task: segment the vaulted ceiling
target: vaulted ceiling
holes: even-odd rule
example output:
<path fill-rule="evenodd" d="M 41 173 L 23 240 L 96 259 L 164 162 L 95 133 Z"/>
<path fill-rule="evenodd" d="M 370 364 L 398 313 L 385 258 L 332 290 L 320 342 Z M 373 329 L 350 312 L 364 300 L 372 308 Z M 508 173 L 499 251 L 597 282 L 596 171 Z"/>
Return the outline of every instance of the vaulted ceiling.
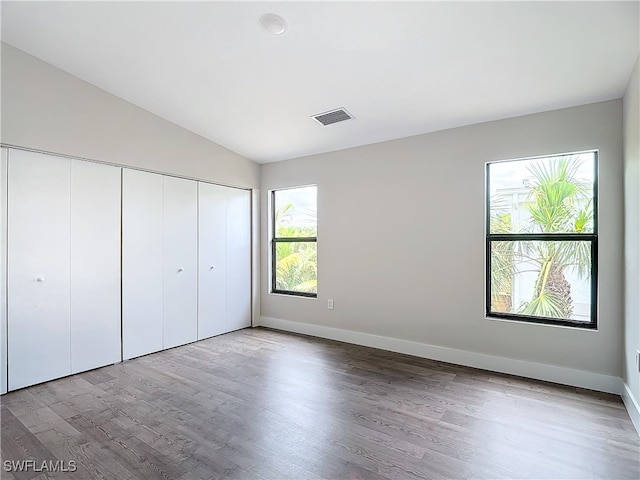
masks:
<path fill-rule="evenodd" d="M 389 140 L 469 124 L 618 98 L 623 94 L 639 52 L 639 2 L 131 2 L 2 2 L 2 40 L 86 81 L 257 162 L 269 162 Z M 340 107 L 345 108 L 356 118 L 324 127 L 310 116 Z M 283 35 L 271 35 L 260 28 L 259 19 L 265 13 L 279 14 L 288 26 Z"/>

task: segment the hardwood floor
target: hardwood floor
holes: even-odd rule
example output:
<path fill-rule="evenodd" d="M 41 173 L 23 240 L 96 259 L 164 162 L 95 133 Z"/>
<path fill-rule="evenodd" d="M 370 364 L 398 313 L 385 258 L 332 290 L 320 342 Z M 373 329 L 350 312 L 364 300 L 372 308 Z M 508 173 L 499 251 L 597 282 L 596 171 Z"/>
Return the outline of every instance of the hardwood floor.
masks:
<path fill-rule="evenodd" d="M 640 479 L 640 441 L 619 397 L 457 366 L 394 353 L 259 328 L 247 329 L 7 394 L 1 397 L 2 479 L 178 479 L 183 480 L 228 479 L 386 479 L 532 478 Z M 37 469 L 8 472 L 7 461 L 34 460 Z M 75 461 L 76 472 L 46 473 L 46 466 L 71 469 Z"/>

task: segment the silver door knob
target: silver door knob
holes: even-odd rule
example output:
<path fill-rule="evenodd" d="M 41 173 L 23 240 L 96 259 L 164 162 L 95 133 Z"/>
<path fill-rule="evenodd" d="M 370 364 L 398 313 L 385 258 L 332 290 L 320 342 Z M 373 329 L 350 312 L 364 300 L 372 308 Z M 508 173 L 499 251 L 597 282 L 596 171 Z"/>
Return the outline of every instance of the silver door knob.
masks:
<path fill-rule="evenodd" d="M 36 281 L 41 283 L 45 281 L 45 278 L 43 277 L 37 277 Z"/>
<path fill-rule="evenodd" d="M 178 272 L 183 272 L 184 270 L 182 267 L 178 269 Z"/>
<path fill-rule="evenodd" d="M 215 265 L 211 265 L 210 268 L 210 270 L 214 270 L 216 268 Z"/>

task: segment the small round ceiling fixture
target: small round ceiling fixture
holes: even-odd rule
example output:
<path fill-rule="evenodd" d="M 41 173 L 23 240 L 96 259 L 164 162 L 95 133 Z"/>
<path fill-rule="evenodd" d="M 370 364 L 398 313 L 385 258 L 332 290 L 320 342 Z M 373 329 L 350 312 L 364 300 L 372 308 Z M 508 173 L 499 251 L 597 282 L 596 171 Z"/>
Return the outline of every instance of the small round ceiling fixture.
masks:
<path fill-rule="evenodd" d="M 287 28 L 287 25 L 284 19 L 280 16 L 272 13 L 268 13 L 261 16 L 259 20 L 260 25 L 264 31 L 272 35 L 280 35 L 286 32 Z"/>

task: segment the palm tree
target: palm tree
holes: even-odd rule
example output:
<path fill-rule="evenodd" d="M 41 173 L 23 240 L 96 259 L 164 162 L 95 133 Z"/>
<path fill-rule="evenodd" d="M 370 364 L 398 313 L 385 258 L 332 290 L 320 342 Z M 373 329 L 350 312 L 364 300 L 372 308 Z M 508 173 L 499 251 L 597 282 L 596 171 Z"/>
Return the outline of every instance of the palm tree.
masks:
<path fill-rule="evenodd" d="M 530 233 L 584 233 L 592 230 L 593 226 L 592 221 L 593 217 L 590 185 L 583 183 L 576 177 L 581 161 L 580 156 L 572 155 L 550 159 L 545 162 L 532 162 L 528 169 L 533 177 L 531 188 L 532 201 L 525 206 L 531 216 Z M 571 286 L 564 275 L 567 268 L 574 268 L 581 279 L 590 276 L 590 246 L 587 242 L 540 241 L 523 242 L 519 253 L 537 266 L 538 272 L 531 301 L 523 304 L 518 311 L 523 314 L 556 318 L 571 318 L 573 311 L 573 303 L 571 295 Z"/>
<path fill-rule="evenodd" d="M 278 242 L 276 246 L 276 288 L 281 290 L 311 293 L 317 293 L 317 250 L 315 242 Z M 316 229 L 312 227 L 304 227 L 287 225 L 295 213 L 294 207 L 291 203 L 284 205 L 275 212 L 275 216 L 277 232 L 277 237 L 293 237 L 304 238 L 316 236 Z"/>
<path fill-rule="evenodd" d="M 282 290 L 291 291 L 313 293 L 317 293 L 317 251 L 315 243 L 290 243 L 278 243 L 276 250 L 276 276 L 277 288 Z"/>
<path fill-rule="evenodd" d="M 500 312 L 510 312 L 512 307 L 512 295 L 514 271 L 514 252 L 512 242 L 492 242 L 491 249 L 491 311 Z M 511 213 L 498 212 L 492 215 L 490 219 L 490 233 L 511 233 Z M 497 204 L 501 201 L 497 199 L 491 203 Z"/>

